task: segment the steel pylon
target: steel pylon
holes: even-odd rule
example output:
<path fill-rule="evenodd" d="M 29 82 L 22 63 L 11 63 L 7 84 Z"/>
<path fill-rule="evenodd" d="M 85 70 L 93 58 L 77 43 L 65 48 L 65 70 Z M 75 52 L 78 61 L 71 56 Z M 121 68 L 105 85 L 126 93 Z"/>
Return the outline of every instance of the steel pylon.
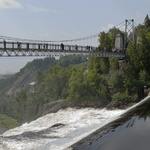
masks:
<path fill-rule="evenodd" d="M 134 42 L 135 38 L 134 25 L 134 19 L 130 19 L 132 20 L 125 20 L 125 31 L 124 44 L 124 50 L 126 50 L 128 42 Z"/>

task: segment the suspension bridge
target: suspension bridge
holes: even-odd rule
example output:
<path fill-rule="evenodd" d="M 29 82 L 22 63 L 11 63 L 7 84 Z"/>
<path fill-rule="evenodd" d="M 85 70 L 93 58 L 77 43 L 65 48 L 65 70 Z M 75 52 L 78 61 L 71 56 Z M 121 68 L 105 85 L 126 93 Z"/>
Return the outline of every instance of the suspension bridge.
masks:
<path fill-rule="evenodd" d="M 70 40 L 52 41 L 47 41 L 31 40 L 25 39 L 15 38 L 4 36 L 0 36 L 0 56 L 25 56 L 57 56 L 64 55 L 62 56 L 69 55 L 81 55 L 91 57 L 110 57 L 123 58 L 125 57 L 125 53 L 122 52 L 124 51 L 116 52 L 108 51 L 106 52 L 105 50 L 101 51 L 98 50 L 98 47 L 90 45 L 88 46 L 84 46 L 77 44 L 67 44 L 70 42 L 75 42 L 89 39 L 98 38 L 99 34 L 96 34 L 94 35 L 82 38 Z M 130 22 L 126 20 L 126 28 L 125 28 L 127 35 L 128 33 L 128 26 L 132 24 L 131 20 Z M 127 42 L 129 40 L 126 35 L 125 41 L 126 40 Z M 130 32 L 132 30 L 130 29 L 129 29 Z"/>

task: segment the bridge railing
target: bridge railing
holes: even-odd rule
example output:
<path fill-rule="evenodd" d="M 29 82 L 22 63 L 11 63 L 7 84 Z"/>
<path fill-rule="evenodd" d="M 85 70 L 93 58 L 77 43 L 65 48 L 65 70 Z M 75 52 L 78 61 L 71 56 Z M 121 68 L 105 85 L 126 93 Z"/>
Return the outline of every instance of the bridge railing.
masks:
<path fill-rule="evenodd" d="M 93 57 L 121 57 L 119 58 L 125 57 L 125 55 L 120 53 L 104 52 L 100 52 L 96 51 L 96 47 L 87 46 L 73 45 L 56 44 L 48 43 L 34 43 L 28 42 L 10 41 L 0 41 L 0 56 L 5 56 L 3 55 L 10 56 L 42 56 L 59 55 L 68 55 L 72 54 L 85 55 Z"/>
<path fill-rule="evenodd" d="M 60 50 L 67 51 L 93 51 L 97 48 L 95 47 L 86 46 L 70 45 L 63 45 L 63 48 L 61 44 L 57 44 L 41 43 L 36 43 L 20 42 L 15 42 L 7 41 L 9 42 L 4 41 L 0 41 L 0 49 L 3 50 L 13 50 L 11 51 L 16 50 L 27 50 L 27 51 L 31 50 L 35 50 L 39 51 L 43 50 L 47 51 L 49 50 L 53 50 L 62 51 Z"/>

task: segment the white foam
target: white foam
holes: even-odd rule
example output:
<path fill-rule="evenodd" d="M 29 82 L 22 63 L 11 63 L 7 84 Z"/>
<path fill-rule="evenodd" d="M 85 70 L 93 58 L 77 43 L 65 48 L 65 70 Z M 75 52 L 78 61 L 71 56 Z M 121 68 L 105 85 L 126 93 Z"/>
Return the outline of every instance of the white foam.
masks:
<path fill-rule="evenodd" d="M 98 129 L 102 127 L 108 123 L 116 119 L 122 114 L 140 105 L 146 101 L 150 98 L 150 95 L 143 100 L 126 110 L 118 110 L 96 109 L 92 108 L 78 109 L 68 108 L 65 110 L 61 110 L 56 113 L 51 113 L 44 116 L 30 123 L 26 123 L 21 126 L 14 129 L 12 129 L 8 131 L 3 134 L 3 137 L 0 137 L 0 150 L 54 150 L 63 150 L 67 148 L 78 141 L 87 136 Z M 53 128 L 52 128 L 51 132 L 49 132 L 45 133 L 46 136 L 55 137 L 53 138 L 43 138 L 39 136 L 38 138 L 22 138 L 20 139 L 21 140 L 5 138 L 11 136 L 20 135 L 25 132 L 37 132 L 49 128 L 54 125 L 59 123 L 64 124 L 64 126 Z"/>
<path fill-rule="evenodd" d="M 92 108 L 78 109 L 69 108 L 65 110 L 61 110 L 56 113 L 51 113 L 44 116 L 30 123 L 26 123 L 21 126 L 14 129 L 12 129 L 8 131 L 3 134 L 3 137 L 8 137 L 17 135 L 21 135 L 22 133 L 30 131 L 35 132 L 40 131 L 44 129 L 46 129 L 54 125 L 60 123 L 65 125 L 57 128 L 53 128 L 52 132 L 48 133 L 46 133 L 46 136 L 55 137 L 59 137 L 57 138 L 50 138 L 44 139 L 40 137 L 35 139 L 24 138 L 19 141 L 15 139 L 1 139 L 2 146 L 2 150 L 4 150 L 3 147 L 7 148 L 7 150 L 39 150 L 62 150 L 68 147 L 74 143 L 80 140 L 84 137 L 88 135 L 96 130 L 105 124 L 111 119 L 121 114 L 126 110 L 116 110 L 96 109 Z"/>

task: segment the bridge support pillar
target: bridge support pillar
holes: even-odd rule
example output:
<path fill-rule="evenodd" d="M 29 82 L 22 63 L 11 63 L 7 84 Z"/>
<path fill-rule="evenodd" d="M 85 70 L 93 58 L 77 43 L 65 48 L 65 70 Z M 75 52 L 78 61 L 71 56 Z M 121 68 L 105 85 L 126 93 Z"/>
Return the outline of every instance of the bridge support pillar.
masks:
<path fill-rule="evenodd" d="M 125 20 L 125 31 L 124 44 L 124 50 L 126 50 L 128 43 L 129 42 L 134 42 L 135 38 L 134 29 L 134 19 L 130 19 L 132 20 Z"/>

